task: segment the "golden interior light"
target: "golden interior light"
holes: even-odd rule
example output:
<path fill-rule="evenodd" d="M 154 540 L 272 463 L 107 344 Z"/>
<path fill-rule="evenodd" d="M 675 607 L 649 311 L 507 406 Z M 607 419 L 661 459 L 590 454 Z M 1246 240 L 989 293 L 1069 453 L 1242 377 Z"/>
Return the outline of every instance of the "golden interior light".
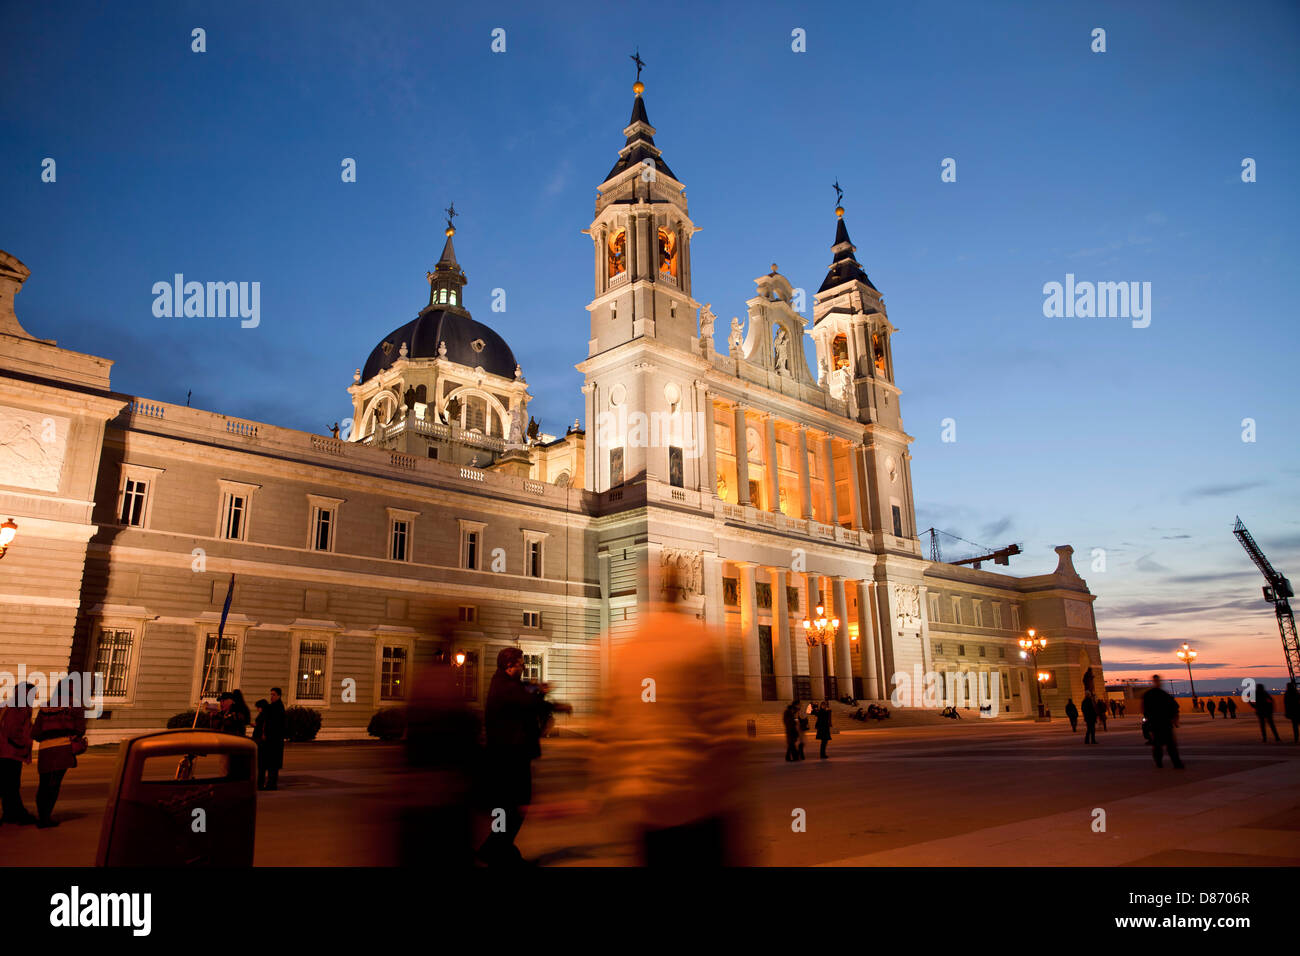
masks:
<path fill-rule="evenodd" d="M 17 525 L 11 517 L 0 524 L 0 548 L 5 548 L 13 541 L 16 535 Z"/>

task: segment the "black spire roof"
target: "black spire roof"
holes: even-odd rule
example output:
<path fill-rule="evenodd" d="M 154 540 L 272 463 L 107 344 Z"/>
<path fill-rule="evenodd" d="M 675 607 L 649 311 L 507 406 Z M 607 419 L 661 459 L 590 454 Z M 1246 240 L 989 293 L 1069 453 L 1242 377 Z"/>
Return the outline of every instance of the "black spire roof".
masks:
<path fill-rule="evenodd" d="M 842 209 L 837 209 L 837 226 L 835 240 L 832 249 L 834 257 L 826 277 L 818 291 L 821 292 L 846 282 L 857 280 L 863 282 L 874 291 L 878 292 L 861 266 L 853 256 L 856 249 L 849 237 L 842 213 Z"/>
<path fill-rule="evenodd" d="M 605 178 L 605 182 L 629 168 L 637 167 L 646 160 L 652 161 L 656 170 L 674 179 L 675 175 L 663 160 L 660 151 L 655 145 L 653 138 L 655 130 L 649 121 L 640 89 L 635 92 L 633 108 L 630 121 L 624 132 L 627 138 L 625 145 L 620 151 L 618 160 Z"/>

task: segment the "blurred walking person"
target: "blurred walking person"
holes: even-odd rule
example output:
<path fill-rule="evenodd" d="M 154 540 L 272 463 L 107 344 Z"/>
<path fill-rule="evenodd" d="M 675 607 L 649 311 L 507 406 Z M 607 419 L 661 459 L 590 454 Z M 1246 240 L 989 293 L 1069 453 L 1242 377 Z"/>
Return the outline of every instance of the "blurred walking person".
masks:
<path fill-rule="evenodd" d="M 1212 698 L 1205 701 L 1205 708 L 1212 720 L 1215 718 L 1216 704 Z"/>
<path fill-rule="evenodd" d="M 87 749 L 85 709 L 82 702 L 74 692 L 71 679 L 65 678 L 58 686 L 49 706 L 42 707 L 36 716 L 32 732 L 33 739 L 40 743 L 37 759 L 39 783 L 36 799 L 39 828 L 50 828 L 59 824 L 51 817 L 67 770 L 77 766 L 76 756 Z"/>
<path fill-rule="evenodd" d="M 638 624 L 636 634 L 618 645 L 612 656 L 608 689 L 594 760 L 593 793 L 606 797 L 605 816 L 635 845 L 639 863 L 650 866 L 709 868 L 743 863 L 745 786 L 743 777 L 742 692 L 729 678 L 720 635 L 709 631 L 683 602 L 686 591 L 675 567 L 668 565 L 660 582 L 663 597 Z M 797 704 L 789 709 L 797 721 Z"/>
<path fill-rule="evenodd" d="M 508 646 L 498 653 L 497 667 L 490 684 L 485 710 L 486 749 L 485 756 L 485 795 L 493 815 L 493 828 L 479 850 L 479 857 L 489 865 L 519 865 L 525 862 L 514 842 L 522 826 L 532 795 L 531 762 L 540 756 L 540 737 L 557 705 L 549 704 L 544 693 L 521 681 L 524 665 L 522 649 Z"/>
<path fill-rule="evenodd" d="M 1284 715 L 1291 723 L 1293 730 L 1293 742 L 1300 743 L 1300 694 L 1297 690 L 1295 682 L 1291 681 L 1287 685 L 1283 698 Z"/>
<path fill-rule="evenodd" d="M 1158 674 L 1152 676 L 1152 687 L 1143 695 L 1143 712 L 1146 722 L 1156 767 L 1163 767 L 1163 750 L 1167 748 L 1174 769 L 1184 769 L 1178 753 L 1174 732 L 1178 722 L 1179 707 L 1176 700 L 1162 689 L 1162 678 Z"/>
<path fill-rule="evenodd" d="M 1275 702 L 1265 687 L 1261 684 L 1257 684 L 1255 690 L 1255 700 L 1253 705 L 1259 724 L 1262 741 L 1267 743 L 1267 737 L 1266 728 L 1271 729 L 1275 741 L 1280 742 L 1280 738 L 1274 720 Z"/>
<path fill-rule="evenodd" d="M 785 761 L 790 762 L 796 761 L 801 758 L 798 749 L 799 736 L 798 725 L 798 701 L 794 701 L 785 707 L 782 717 L 786 741 L 786 748 Z"/>
<path fill-rule="evenodd" d="M 823 700 L 816 713 L 815 727 L 816 731 L 816 739 L 820 741 L 820 759 L 827 759 L 827 746 L 831 738 L 831 727 L 832 713 L 828 700 Z"/>
<path fill-rule="evenodd" d="M 1097 707 L 1091 694 L 1085 694 L 1082 703 L 1082 713 L 1085 724 L 1085 744 L 1097 744 L 1096 737 Z"/>
<path fill-rule="evenodd" d="M 1226 705 L 1230 719 L 1236 719 L 1237 713 L 1237 707 L 1235 698 L 1230 697 L 1220 701 L 1221 710 Z"/>
<path fill-rule="evenodd" d="M 1077 731 L 1077 723 L 1079 715 L 1079 711 L 1071 698 L 1068 698 L 1065 707 L 1065 714 L 1071 725 L 1072 733 Z"/>
<path fill-rule="evenodd" d="M 27 825 L 37 823 L 37 817 L 31 814 L 23 804 L 21 794 L 21 774 L 23 765 L 31 763 L 32 741 L 32 727 L 31 706 L 34 687 L 29 683 L 21 683 L 16 687 L 12 696 L 0 705 L 0 805 L 3 809 L 0 823 Z"/>

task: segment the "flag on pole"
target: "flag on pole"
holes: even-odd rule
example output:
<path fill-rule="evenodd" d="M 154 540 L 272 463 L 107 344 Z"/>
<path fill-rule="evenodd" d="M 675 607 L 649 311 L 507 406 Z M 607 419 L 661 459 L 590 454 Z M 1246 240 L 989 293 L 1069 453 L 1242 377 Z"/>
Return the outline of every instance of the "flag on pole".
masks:
<path fill-rule="evenodd" d="M 199 693 L 200 698 L 196 703 L 193 723 L 191 729 L 196 729 L 203 695 L 207 689 L 212 667 L 218 659 L 221 651 L 225 626 L 232 602 L 235 580 L 235 576 L 232 571 L 218 628 L 215 645 L 206 665 Z M 176 776 L 177 780 L 191 779 L 195 755 L 191 754 L 183 757 L 178 765 Z"/>

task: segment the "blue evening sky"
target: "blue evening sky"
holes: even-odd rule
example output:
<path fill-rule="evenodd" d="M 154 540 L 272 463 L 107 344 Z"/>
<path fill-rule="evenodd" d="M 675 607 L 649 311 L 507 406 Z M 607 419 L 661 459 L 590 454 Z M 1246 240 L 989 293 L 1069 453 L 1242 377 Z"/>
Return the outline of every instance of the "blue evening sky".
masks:
<path fill-rule="evenodd" d="M 468 308 L 503 334 L 522 363 L 544 431 L 559 432 L 578 415 L 592 281 L 589 225 L 597 186 L 614 161 L 632 105 L 633 49 L 645 58 L 646 105 L 666 160 L 686 185 L 694 221 L 694 296 L 719 314 L 719 341 L 771 263 L 811 296 L 830 262 L 835 179 L 843 185 L 850 235 L 897 328 L 895 362 L 912 449 L 918 520 L 986 545 L 1023 544 L 1013 573 L 1042 573 L 1056 566 L 1052 546 L 1069 542 L 1093 591 L 1108 676 L 1172 669 L 1175 644 L 1193 640 L 1207 677 L 1284 672 L 1276 628 L 1257 575 L 1229 531 L 1239 512 L 1276 565 L 1300 578 L 1295 307 L 1298 218 L 1298 6 L 1289 3 L 709 4 L 665 1 L 653 4 L 210 3 L 9 5 L 0 42 L 2 246 L 32 268 L 17 311 L 30 332 L 112 360 L 115 389 L 228 414 L 318 432 L 351 412 L 345 389 L 373 346 L 427 303 L 426 273 L 443 245 L 441 209 L 454 199 Z M 151 286 L 180 272 L 190 279 L 261 282 L 261 327 L 243 330 L 236 319 L 155 319 Z M 1151 326 L 1138 330 L 1123 318 L 1044 318 L 1043 284 L 1080 280 L 1150 282 Z M 358 182 L 341 183 L 342 158 L 357 159 Z M 491 289 L 507 290 L 507 312 L 490 312 Z M 191 53 L 192 28 L 206 29 L 207 53 Z M 939 181 L 943 158 L 956 159 L 957 182 Z M 40 181 L 43 158 L 57 160 L 57 182 Z M 492 29 L 506 30 L 506 53 L 490 52 Z M 1242 183 L 1243 158 L 1257 161 L 1258 182 Z M 1090 51 L 1095 27 L 1106 29 L 1106 53 Z M 1258 440 L 1242 442 L 1242 419 L 1255 419 Z M 807 53 L 791 51 L 794 29 L 806 30 Z M 941 441 L 943 419 L 956 420 L 956 442 Z M 1093 568 L 1092 549 L 1106 549 L 1105 571 Z M 970 550 L 945 538 L 945 558 Z"/>

